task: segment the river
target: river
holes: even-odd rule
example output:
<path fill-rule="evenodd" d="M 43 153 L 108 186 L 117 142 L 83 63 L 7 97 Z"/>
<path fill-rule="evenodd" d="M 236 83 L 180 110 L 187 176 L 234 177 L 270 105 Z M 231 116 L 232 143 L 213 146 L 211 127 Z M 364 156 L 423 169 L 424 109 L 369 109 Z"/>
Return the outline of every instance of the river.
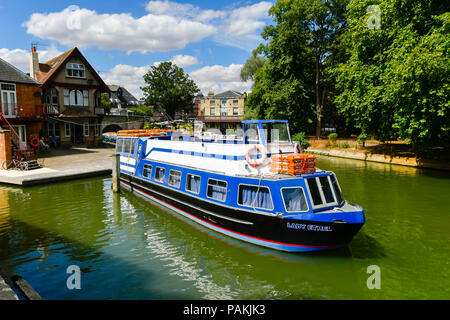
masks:
<path fill-rule="evenodd" d="M 334 171 L 337 175 L 345 198 L 350 202 L 363 205 L 367 222 L 347 248 L 317 253 L 303 254 L 283 253 L 234 240 L 189 222 L 128 193 L 113 194 L 109 176 L 27 188 L 0 186 L 0 267 L 7 274 L 17 273 L 23 276 L 44 299 L 450 299 L 449 261 L 450 193 L 450 173 L 321 156 L 318 162 L 320 168 Z M 67 285 L 68 267 L 73 265 L 80 266 L 80 289 L 70 290 Z M 372 274 L 367 268 L 374 265 L 379 267 L 380 289 L 369 289 L 366 282 Z"/>

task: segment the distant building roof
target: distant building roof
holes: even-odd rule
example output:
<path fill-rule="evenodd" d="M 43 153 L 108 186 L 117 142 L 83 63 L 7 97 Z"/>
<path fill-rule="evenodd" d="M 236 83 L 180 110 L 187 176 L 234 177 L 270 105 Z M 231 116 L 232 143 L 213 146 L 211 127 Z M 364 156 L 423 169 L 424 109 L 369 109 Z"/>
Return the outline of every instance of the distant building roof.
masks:
<path fill-rule="evenodd" d="M 237 98 L 242 96 L 243 94 L 239 92 L 233 90 L 229 90 L 219 94 L 217 94 L 213 97 L 216 98 Z"/>
<path fill-rule="evenodd" d="M 15 83 L 23 83 L 28 84 L 39 85 L 40 83 L 35 80 L 12 65 L 4 60 L 0 58 L 0 81 L 10 82 Z"/>
<path fill-rule="evenodd" d="M 121 101 L 123 103 L 127 105 L 139 105 L 139 100 L 134 97 L 127 89 L 121 86 L 117 85 L 108 85 L 112 95 L 111 99 L 117 99 Z"/>

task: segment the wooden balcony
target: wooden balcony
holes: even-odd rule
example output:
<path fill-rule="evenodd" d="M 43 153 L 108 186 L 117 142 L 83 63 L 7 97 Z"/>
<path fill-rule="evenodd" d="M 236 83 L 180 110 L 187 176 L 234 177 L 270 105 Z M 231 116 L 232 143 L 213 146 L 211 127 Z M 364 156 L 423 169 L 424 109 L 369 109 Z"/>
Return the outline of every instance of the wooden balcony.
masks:
<path fill-rule="evenodd" d="M 59 105 L 49 104 L 45 104 L 43 110 L 44 108 L 44 114 L 47 115 L 58 115 L 60 114 L 60 110 Z"/>

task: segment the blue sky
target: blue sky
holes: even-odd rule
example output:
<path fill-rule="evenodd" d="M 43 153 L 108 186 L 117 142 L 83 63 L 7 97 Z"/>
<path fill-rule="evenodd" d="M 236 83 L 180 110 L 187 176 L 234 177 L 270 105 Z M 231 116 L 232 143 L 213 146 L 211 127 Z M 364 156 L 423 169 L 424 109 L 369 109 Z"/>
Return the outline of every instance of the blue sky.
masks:
<path fill-rule="evenodd" d="M 249 91 L 252 83 L 242 83 L 239 79 L 239 70 L 251 54 L 251 50 L 263 41 L 260 36 L 264 26 L 273 23 L 267 12 L 274 2 L 253 0 L 243 1 L 182 1 L 152 0 L 66 1 L 30 0 L 11 1 L 0 0 L 0 26 L 3 31 L 0 40 L 0 57 L 28 72 L 29 51 L 32 42 L 40 42 L 38 47 L 40 62 L 44 62 L 76 45 L 108 84 L 119 84 L 125 86 L 139 98 L 141 94 L 139 88 L 142 84 L 142 76 L 150 67 L 162 61 L 172 61 L 184 68 L 197 83 L 205 94 L 211 89 L 216 92 L 228 90 Z"/>

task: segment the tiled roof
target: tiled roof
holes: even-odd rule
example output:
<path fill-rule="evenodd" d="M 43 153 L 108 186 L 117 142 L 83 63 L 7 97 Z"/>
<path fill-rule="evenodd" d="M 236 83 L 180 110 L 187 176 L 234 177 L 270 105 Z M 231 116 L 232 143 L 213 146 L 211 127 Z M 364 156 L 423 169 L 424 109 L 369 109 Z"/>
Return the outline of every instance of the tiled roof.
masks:
<path fill-rule="evenodd" d="M 242 93 L 236 91 L 230 90 L 216 95 L 213 97 L 218 98 L 234 98 L 241 97 L 242 95 Z"/>
<path fill-rule="evenodd" d="M 24 73 L 9 63 L 0 58 L 0 81 L 10 82 L 17 83 L 23 83 L 28 84 L 39 85 L 39 83 L 35 80 Z"/>
<path fill-rule="evenodd" d="M 44 83 L 55 73 L 58 68 L 70 55 L 75 49 L 75 48 L 72 49 L 48 61 L 44 64 L 40 63 L 39 66 L 40 72 L 37 72 L 36 75 L 37 79 L 42 83 Z"/>

